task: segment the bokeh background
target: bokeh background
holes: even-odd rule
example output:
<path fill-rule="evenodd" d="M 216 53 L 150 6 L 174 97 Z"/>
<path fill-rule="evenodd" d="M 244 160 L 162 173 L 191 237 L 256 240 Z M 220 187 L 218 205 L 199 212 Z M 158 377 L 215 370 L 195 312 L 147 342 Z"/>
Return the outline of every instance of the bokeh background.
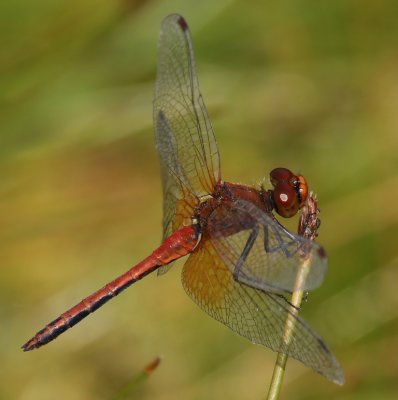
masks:
<path fill-rule="evenodd" d="M 185 294 L 180 282 L 181 262 L 162 278 L 150 275 L 80 324 L 41 350 L 25 354 L 18 348 L 48 321 L 146 256 L 161 240 L 161 189 L 152 128 L 152 97 L 156 66 L 156 43 L 162 18 L 173 11 L 183 14 L 191 26 L 202 92 L 213 123 L 221 153 L 224 179 L 257 185 L 277 165 L 304 173 L 320 200 L 322 224 L 318 237 L 329 253 L 330 269 L 323 287 L 310 294 L 302 314 L 325 339 L 343 366 L 347 381 L 344 387 L 337 387 L 295 361 L 289 361 L 282 394 L 288 399 L 396 399 L 398 395 L 398 160 L 398 2 L 391 0 L 280 1 L 275 2 L 231 0 L 205 1 L 86 0 L 50 1 L 6 0 L 0 3 L 0 192 L 0 261 L 0 317 L 1 399 L 111 399 L 157 355 L 164 357 L 158 369 L 129 396 L 136 399 L 256 399 L 265 398 L 276 354 L 245 341 L 203 313 Z"/>

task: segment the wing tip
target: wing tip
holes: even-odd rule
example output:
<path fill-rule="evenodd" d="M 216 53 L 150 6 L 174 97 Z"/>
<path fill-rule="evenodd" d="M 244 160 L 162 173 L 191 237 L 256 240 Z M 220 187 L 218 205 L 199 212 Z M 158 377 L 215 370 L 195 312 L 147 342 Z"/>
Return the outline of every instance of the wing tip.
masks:
<path fill-rule="evenodd" d="M 333 371 L 331 371 L 331 374 L 323 374 L 321 371 L 321 374 L 325 376 L 328 380 L 340 386 L 343 386 L 345 383 L 345 377 L 343 372 L 339 364 L 336 362 L 337 365 L 335 367 Z"/>
<path fill-rule="evenodd" d="M 164 25 L 172 24 L 171 25 L 176 24 L 180 25 L 179 26 L 184 32 L 189 30 L 189 27 L 187 22 L 184 17 L 179 14 L 175 13 L 167 15 L 163 20 L 162 23 Z"/>
<path fill-rule="evenodd" d="M 323 247 L 319 245 L 318 249 L 317 247 L 317 252 L 320 259 L 326 262 L 327 262 L 327 255 L 326 251 Z"/>
<path fill-rule="evenodd" d="M 187 31 L 189 29 L 188 26 L 188 25 L 185 19 L 180 15 L 179 14 L 177 21 L 178 25 L 180 26 L 183 31 Z"/>
<path fill-rule="evenodd" d="M 161 26 L 161 33 L 162 35 L 162 31 L 166 31 L 176 29 L 181 29 L 181 31 L 185 33 L 185 32 L 189 31 L 189 27 L 187 22 L 183 16 L 177 13 L 172 13 L 167 15 L 162 19 Z"/>

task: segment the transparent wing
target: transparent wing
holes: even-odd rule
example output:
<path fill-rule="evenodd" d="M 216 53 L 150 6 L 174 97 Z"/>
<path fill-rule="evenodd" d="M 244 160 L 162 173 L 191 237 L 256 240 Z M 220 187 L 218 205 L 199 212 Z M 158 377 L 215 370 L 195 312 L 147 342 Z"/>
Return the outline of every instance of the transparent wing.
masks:
<path fill-rule="evenodd" d="M 254 288 L 270 291 L 282 290 L 292 292 L 295 288 L 296 278 L 299 270 L 305 263 L 308 273 L 303 287 L 295 289 L 310 290 L 321 286 L 327 270 L 327 258 L 324 249 L 316 243 L 291 233 L 284 228 L 271 214 L 259 209 L 251 203 L 241 200 L 237 200 L 232 205 L 217 207 L 208 220 L 208 229 L 216 251 L 225 263 L 235 279 Z"/>
<path fill-rule="evenodd" d="M 164 211 L 163 230 L 164 238 L 168 236 L 183 223 L 184 219 L 191 217 L 193 209 L 198 203 L 200 198 L 212 192 L 214 186 L 220 179 L 218 149 L 210 121 L 200 93 L 195 68 L 194 57 L 190 33 L 186 22 L 181 16 L 174 14 L 165 18 L 162 23 L 158 47 L 158 66 L 154 102 L 154 120 L 156 145 L 161 161 L 164 202 Z"/>
<path fill-rule="evenodd" d="M 187 261 L 183 269 L 182 278 L 184 287 L 189 296 L 208 314 L 242 336 L 254 343 L 266 346 L 274 351 L 285 353 L 313 369 L 335 383 L 342 384 L 344 380 L 343 371 L 334 356 L 319 335 L 310 328 L 303 319 L 294 315 L 291 311 L 291 306 L 282 296 L 250 287 L 234 280 L 230 271 L 220 258 L 211 241 L 206 241 L 199 246 Z M 285 326 L 288 317 L 294 320 L 294 329 L 289 347 L 284 343 L 283 339 Z"/>

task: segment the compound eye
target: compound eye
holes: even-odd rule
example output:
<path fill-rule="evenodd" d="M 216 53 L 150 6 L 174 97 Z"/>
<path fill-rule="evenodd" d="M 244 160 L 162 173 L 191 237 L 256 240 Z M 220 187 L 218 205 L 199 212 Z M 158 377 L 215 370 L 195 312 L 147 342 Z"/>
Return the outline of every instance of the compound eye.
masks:
<path fill-rule="evenodd" d="M 288 218 L 294 216 L 297 212 L 299 210 L 300 206 L 296 189 L 290 184 L 286 182 L 283 182 L 276 185 L 273 191 L 273 199 L 275 207 L 276 212 L 283 217 Z"/>
<path fill-rule="evenodd" d="M 301 175 L 300 175 L 296 177 L 296 180 L 294 186 L 296 188 L 299 204 L 299 208 L 303 207 L 308 196 L 308 185 L 306 179 Z"/>
<path fill-rule="evenodd" d="M 303 207 L 308 197 L 308 185 L 305 178 L 301 175 L 296 176 L 289 170 L 285 168 L 274 168 L 270 174 L 270 179 L 274 188 L 273 197 L 275 208 L 278 214 L 284 217 L 290 217 L 295 215 L 299 209 Z"/>
<path fill-rule="evenodd" d="M 298 178 L 289 170 L 285 168 L 274 168 L 270 173 L 270 178 L 271 184 L 275 187 L 280 183 L 285 182 L 289 182 Z"/>

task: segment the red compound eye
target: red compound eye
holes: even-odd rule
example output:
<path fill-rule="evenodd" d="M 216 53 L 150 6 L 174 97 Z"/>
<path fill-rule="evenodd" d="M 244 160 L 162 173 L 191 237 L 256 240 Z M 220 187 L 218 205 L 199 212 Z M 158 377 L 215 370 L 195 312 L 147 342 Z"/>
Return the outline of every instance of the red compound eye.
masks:
<path fill-rule="evenodd" d="M 275 188 L 279 183 L 284 182 L 288 182 L 295 178 L 295 175 L 289 170 L 285 168 L 276 168 L 272 170 L 270 174 L 270 179 L 271 183 Z"/>
<path fill-rule="evenodd" d="M 297 195 L 296 190 L 292 186 L 287 183 L 279 183 L 275 188 L 273 192 L 273 198 L 276 210 L 278 214 L 286 218 L 294 216 L 297 212 L 299 208 L 298 206 Z"/>
<path fill-rule="evenodd" d="M 295 178 L 297 178 L 296 185 L 296 189 L 298 190 L 299 208 L 301 208 L 304 204 L 308 196 L 308 185 L 306 179 L 301 175 L 300 175 Z"/>
<path fill-rule="evenodd" d="M 294 175 L 291 171 L 285 168 L 277 168 L 271 171 L 270 176 L 271 182 L 274 187 L 273 194 L 273 199 L 276 212 L 280 215 L 287 218 L 294 216 L 297 212 L 304 204 L 308 195 L 308 186 L 304 177 L 300 175 L 298 176 Z"/>

